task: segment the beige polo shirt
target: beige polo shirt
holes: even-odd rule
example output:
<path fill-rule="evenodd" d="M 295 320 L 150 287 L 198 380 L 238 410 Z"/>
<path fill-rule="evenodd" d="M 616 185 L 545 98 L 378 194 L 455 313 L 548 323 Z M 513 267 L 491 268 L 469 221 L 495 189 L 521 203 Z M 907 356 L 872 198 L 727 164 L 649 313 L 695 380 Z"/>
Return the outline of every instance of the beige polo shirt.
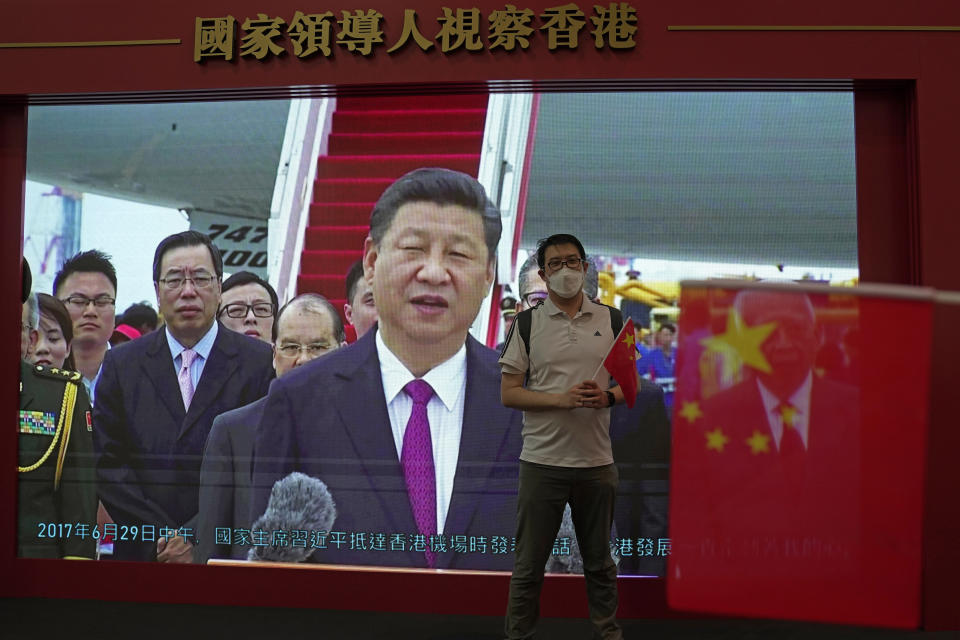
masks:
<path fill-rule="evenodd" d="M 548 298 L 532 311 L 530 338 L 529 377 L 526 388 L 537 392 L 562 393 L 585 380 L 595 379 L 603 390 L 610 386 L 610 375 L 604 368 L 593 378 L 615 338 L 611 330 L 610 308 L 590 301 L 584 296 L 581 308 L 572 319 Z M 523 412 L 523 445 L 520 459 L 527 462 L 564 467 L 595 467 L 613 463 L 609 433 L 610 409 L 580 408 L 569 410 L 528 411 Z M 502 372 L 510 374 L 524 374 L 528 369 L 528 359 L 523 341 L 514 323 L 499 360 Z"/>

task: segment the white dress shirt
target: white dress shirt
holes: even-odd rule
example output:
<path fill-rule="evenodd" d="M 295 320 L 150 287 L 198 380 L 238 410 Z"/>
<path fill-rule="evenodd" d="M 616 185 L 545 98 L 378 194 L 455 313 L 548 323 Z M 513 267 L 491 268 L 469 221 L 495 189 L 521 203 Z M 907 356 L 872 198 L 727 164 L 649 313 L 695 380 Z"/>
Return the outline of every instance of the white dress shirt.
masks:
<path fill-rule="evenodd" d="M 89 380 L 83 376 L 82 382 L 87 392 L 91 407 L 93 407 L 94 403 L 95 390 L 101 376 L 102 370 L 102 360 L 97 372 L 92 380 Z M 106 350 L 109 351 L 112 347 L 109 341 L 106 346 Z"/>
<path fill-rule="evenodd" d="M 449 509 L 458 460 L 462 426 L 466 379 L 466 348 L 465 343 L 450 359 L 434 367 L 421 378 L 433 387 L 434 393 L 427 405 L 435 470 L 437 505 L 437 532 L 443 532 L 446 517 Z M 404 433 L 413 409 L 413 401 L 403 390 L 405 385 L 416 378 L 389 349 L 378 331 L 376 335 L 376 346 L 380 362 L 382 383 L 398 457 L 401 460 Z"/>
<path fill-rule="evenodd" d="M 788 401 L 797 411 L 793 419 L 793 425 L 800 435 L 805 449 L 809 450 L 809 428 L 812 382 L 812 373 L 810 373 L 801 385 L 790 397 Z M 766 412 L 771 431 L 775 441 L 777 450 L 779 451 L 784 427 L 780 413 L 776 410 L 780 403 L 780 399 L 762 384 L 758 378 L 757 382 Z"/>
<path fill-rule="evenodd" d="M 209 357 L 218 332 L 218 322 L 215 321 L 206 334 L 192 348 L 198 355 L 191 364 L 190 371 L 191 380 L 194 390 L 196 390 L 200 380 L 205 364 Z M 182 352 L 187 349 L 173 336 L 168 327 L 164 329 L 176 372 L 179 372 L 182 362 Z"/>

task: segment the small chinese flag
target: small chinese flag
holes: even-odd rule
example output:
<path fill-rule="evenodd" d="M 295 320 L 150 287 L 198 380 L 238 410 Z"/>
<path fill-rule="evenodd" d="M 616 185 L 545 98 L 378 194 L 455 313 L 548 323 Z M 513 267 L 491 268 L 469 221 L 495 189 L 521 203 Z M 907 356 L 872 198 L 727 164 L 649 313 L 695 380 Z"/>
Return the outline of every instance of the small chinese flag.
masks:
<path fill-rule="evenodd" d="M 632 408 L 635 404 L 637 392 L 637 380 L 635 334 L 632 319 L 629 317 L 612 345 L 604 361 L 603 365 L 609 373 L 619 384 L 623 393 L 627 407 Z"/>

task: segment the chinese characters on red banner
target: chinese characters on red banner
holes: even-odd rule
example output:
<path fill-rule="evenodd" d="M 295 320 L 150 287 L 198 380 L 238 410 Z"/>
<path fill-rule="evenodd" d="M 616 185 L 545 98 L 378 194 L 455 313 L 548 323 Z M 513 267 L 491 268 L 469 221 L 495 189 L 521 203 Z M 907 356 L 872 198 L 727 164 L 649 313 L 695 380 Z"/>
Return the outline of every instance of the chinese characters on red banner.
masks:
<path fill-rule="evenodd" d="M 391 20 L 375 9 L 341 10 L 339 18 L 331 11 L 310 14 L 297 10 L 289 21 L 263 13 L 238 21 L 234 16 L 195 18 L 194 61 L 199 62 L 209 59 L 233 60 L 239 46 L 239 56 L 263 60 L 291 53 L 300 60 L 316 56 L 333 57 L 336 45 L 355 55 L 368 56 L 374 54 L 377 47 L 386 47 L 388 55 L 413 45 L 425 52 L 435 48 L 444 54 L 458 50 L 479 51 L 485 48 L 481 32 L 485 30 L 487 49 L 510 51 L 528 49 L 537 36 L 545 38 L 548 50 L 578 49 L 582 29 L 587 28 L 596 48 L 631 49 L 636 47 L 637 15 L 634 7 L 624 2 L 612 2 L 607 5 L 593 5 L 593 15 L 588 16 L 574 3 L 547 8 L 538 16 L 533 10 L 508 4 L 484 17 L 478 8 L 442 8 L 442 15 L 435 18 L 440 28 L 428 27 L 429 19 L 421 21 L 415 9 L 404 9 L 397 38 L 388 42 L 383 28 Z"/>

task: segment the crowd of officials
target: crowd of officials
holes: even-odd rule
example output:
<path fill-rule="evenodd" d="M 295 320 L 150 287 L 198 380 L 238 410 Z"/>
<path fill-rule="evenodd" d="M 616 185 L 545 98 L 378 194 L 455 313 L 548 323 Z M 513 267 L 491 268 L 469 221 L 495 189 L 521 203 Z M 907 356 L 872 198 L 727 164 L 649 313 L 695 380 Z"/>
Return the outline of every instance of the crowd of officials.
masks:
<path fill-rule="evenodd" d="M 518 460 L 521 450 L 522 413 L 502 405 L 499 354 L 469 337 L 469 329 L 493 280 L 501 217 L 476 180 L 452 171 L 427 169 L 406 174 L 387 189 L 373 209 L 362 259 L 347 273 L 345 318 L 320 294 L 301 294 L 282 305 L 270 284 L 254 274 L 240 271 L 225 279 L 221 256 L 208 237 L 194 230 L 171 235 L 160 242 L 153 257 L 153 280 L 159 312 L 141 302 L 116 315 L 117 277 L 108 256 L 96 250 L 82 252 L 64 262 L 50 293 L 30 291 L 29 267 L 24 260 L 19 467 L 18 556 L 95 558 L 108 523 L 114 559 L 167 562 L 205 562 L 211 558 L 245 558 L 248 550 L 238 537 L 267 507 L 273 482 L 297 470 L 324 480 L 337 506 L 334 528 L 350 536 L 349 544 L 323 546 L 313 559 L 333 563 L 449 568 L 511 569 L 512 554 L 477 551 L 476 540 L 511 539 L 516 529 Z M 636 407 L 614 407 L 609 434 L 621 482 L 614 523 L 618 535 L 664 537 L 665 510 L 643 496 L 651 469 L 667 459 L 668 423 L 661 390 L 643 382 Z M 548 294 L 534 261 L 519 269 L 520 308 L 537 306 Z M 620 573 L 660 570 L 638 558 L 620 558 Z M 583 293 L 596 298 L 596 269 L 588 263 Z M 421 473 L 426 459 L 430 474 L 426 485 Z"/>
<path fill-rule="evenodd" d="M 107 354 L 116 348 L 116 356 L 132 348 L 118 346 L 136 340 L 139 346 L 162 340 L 191 342 L 189 318 L 213 333 L 212 347 L 218 330 L 241 333 L 276 347 L 272 358 L 255 366 L 262 381 L 257 388 L 263 397 L 270 379 L 344 344 L 344 326 L 336 309 L 319 294 L 302 294 L 280 308 L 273 286 L 253 273 L 241 271 L 223 281 L 219 254 L 205 235 L 192 231 L 166 237 L 157 251 L 158 264 L 165 264 L 165 254 L 177 247 L 200 247 L 205 255 L 199 260 L 215 278 L 207 281 L 189 278 L 177 302 L 158 295 L 160 314 L 147 302 L 133 304 L 121 314 L 115 314 L 116 273 L 109 256 L 97 250 L 81 252 L 66 261 L 54 279 L 53 295 L 31 291 L 30 265 L 23 260 L 23 302 L 21 324 L 20 480 L 19 555 L 23 557 L 95 557 L 106 550 L 112 554 L 114 539 L 130 534 L 131 520 L 115 520 L 104 504 L 113 504 L 93 473 L 105 450 L 93 447 L 102 441 L 93 431 L 93 401 L 114 391 L 116 382 L 102 387 Z M 359 292 L 357 307 L 364 307 L 357 273 L 354 269 L 347 289 Z M 150 491 L 137 481 L 138 470 L 133 468 L 129 484 L 138 492 Z M 211 446 L 226 434 L 206 425 Z M 238 349 L 256 348 L 262 354 L 264 346 L 240 339 Z M 364 317 L 363 331 L 369 330 L 376 318 L 375 309 Z M 122 369 L 124 378 L 140 377 L 139 367 Z M 214 279 L 220 290 L 218 303 L 205 294 L 214 289 Z M 193 398 L 179 397 L 187 410 Z M 166 275 L 179 273 L 174 267 L 163 270 Z M 210 458 L 211 465 L 223 463 L 224 459 Z M 181 533 L 185 530 L 172 522 L 168 525 Z M 65 413 L 66 395 L 73 410 Z M 166 277 L 163 284 L 169 291 L 171 277 Z M 166 452 L 156 448 L 152 454 L 165 456 Z M 117 514 L 125 513 L 120 505 L 113 506 Z M 126 522 L 126 530 L 117 528 L 117 522 Z M 227 420 L 231 412 L 226 411 L 219 418 Z M 119 557 L 125 556 L 121 540 Z"/>

